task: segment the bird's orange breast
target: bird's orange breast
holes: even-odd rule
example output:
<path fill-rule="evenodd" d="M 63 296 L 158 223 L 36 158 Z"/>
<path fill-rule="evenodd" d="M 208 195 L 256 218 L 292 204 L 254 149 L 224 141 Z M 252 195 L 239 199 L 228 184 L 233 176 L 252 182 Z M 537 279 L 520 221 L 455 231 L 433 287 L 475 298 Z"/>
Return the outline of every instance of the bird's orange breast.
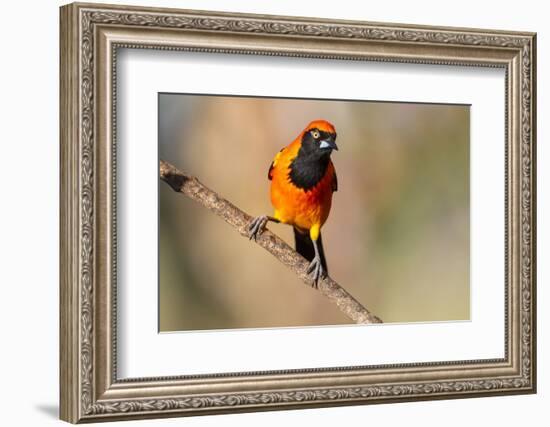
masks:
<path fill-rule="evenodd" d="M 298 187 L 291 182 L 289 175 L 291 162 L 296 156 L 300 147 L 299 142 L 295 141 L 279 153 L 275 159 L 270 173 L 271 181 L 271 201 L 275 210 L 274 217 L 284 223 L 293 225 L 307 231 L 315 225 L 322 226 L 328 218 L 331 206 L 335 171 L 332 162 L 329 162 L 325 175 L 315 186 L 307 190 Z"/>

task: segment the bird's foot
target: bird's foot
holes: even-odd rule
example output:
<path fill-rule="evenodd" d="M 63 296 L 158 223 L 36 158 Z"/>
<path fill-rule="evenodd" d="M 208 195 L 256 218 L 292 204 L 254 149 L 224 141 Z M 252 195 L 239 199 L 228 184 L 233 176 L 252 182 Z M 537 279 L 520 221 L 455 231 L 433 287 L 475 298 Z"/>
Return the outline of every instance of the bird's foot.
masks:
<path fill-rule="evenodd" d="M 252 239 L 256 240 L 257 236 L 263 232 L 269 219 L 267 215 L 262 215 L 253 219 L 250 223 L 248 229 L 249 239 L 252 240 Z"/>
<path fill-rule="evenodd" d="M 320 256 L 315 256 L 306 270 L 308 275 L 313 281 L 312 285 L 316 290 L 318 287 L 318 283 L 320 279 L 326 278 L 326 273 L 322 265 Z"/>

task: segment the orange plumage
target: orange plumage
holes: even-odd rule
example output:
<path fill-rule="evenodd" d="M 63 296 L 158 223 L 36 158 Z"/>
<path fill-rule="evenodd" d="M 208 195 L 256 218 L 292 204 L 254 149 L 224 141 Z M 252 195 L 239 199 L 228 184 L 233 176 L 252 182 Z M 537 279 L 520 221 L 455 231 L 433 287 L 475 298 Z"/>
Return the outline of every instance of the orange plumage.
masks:
<path fill-rule="evenodd" d="M 262 215 L 254 219 L 250 225 L 250 237 L 254 238 L 262 232 L 268 220 L 293 225 L 295 233 L 296 250 L 311 262 L 307 272 L 312 274 L 314 286 L 328 272 L 320 232 L 330 213 L 333 192 L 337 190 L 337 181 L 335 169 L 330 157 L 332 150 L 338 150 L 335 142 L 336 134 L 334 126 L 325 120 L 317 120 L 310 123 L 298 136 L 294 141 L 284 148 L 275 156 L 268 173 L 268 177 L 271 181 L 271 201 L 274 208 L 273 216 Z"/>
<path fill-rule="evenodd" d="M 281 222 L 292 225 L 302 230 L 310 230 L 314 227 L 320 227 L 326 222 L 331 208 L 332 194 L 336 189 L 336 178 L 335 171 L 332 161 L 328 160 L 328 166 L 324 175 L 318 183 L 310 189 L 299 188 L 289 179 L 289 172 L 290 164 L 297 156 L 302 143 L 303 134 L 315 128 L 331 133 L 335 133 L 334 127 L 328 121 L 320 120 L 311 122 L 294 141 L 277 154 L 270 169 L 269 176 L 271 180 L 271 201 L 275 210 L 274 217 Z"/>

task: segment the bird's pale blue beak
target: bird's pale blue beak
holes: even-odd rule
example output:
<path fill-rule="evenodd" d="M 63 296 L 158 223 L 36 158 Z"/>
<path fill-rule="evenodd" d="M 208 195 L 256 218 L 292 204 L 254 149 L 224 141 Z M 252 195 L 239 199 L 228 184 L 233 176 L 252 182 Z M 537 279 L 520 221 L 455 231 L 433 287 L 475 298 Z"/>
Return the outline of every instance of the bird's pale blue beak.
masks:
<path fill-rule="evenodd" d="M 335 142 L 335 138 L 331 136 L 331 137 L 322 140 L 321 139 L 319 148 L 322 149 L 338 150 L 338 148 Z"/>

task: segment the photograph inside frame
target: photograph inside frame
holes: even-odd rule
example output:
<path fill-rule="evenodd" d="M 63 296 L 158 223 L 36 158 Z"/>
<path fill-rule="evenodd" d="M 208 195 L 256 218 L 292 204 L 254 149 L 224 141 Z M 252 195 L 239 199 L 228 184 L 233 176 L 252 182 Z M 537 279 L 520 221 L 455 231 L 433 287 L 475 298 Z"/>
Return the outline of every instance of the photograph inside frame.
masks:
<path fill-rule="evenodd" d="M 251 240 L 266 227 L 284 239 L 310 262 L 311 286 L 307 286 L 273 256 L 239 234 L 211 212 L 186 197 L 179 197 L 164 182 L 159 184 L 159 332 L 340 325 L 354 323 L 316 289 L 316 281 L 328 274 L 352 295 L 387 323 L 454 321 L 470 320 L 470 105 L 256 97 L 158 93 L 159 158 L 198 178 L 201 182 L 256 219 L 250 223 Z"/>

